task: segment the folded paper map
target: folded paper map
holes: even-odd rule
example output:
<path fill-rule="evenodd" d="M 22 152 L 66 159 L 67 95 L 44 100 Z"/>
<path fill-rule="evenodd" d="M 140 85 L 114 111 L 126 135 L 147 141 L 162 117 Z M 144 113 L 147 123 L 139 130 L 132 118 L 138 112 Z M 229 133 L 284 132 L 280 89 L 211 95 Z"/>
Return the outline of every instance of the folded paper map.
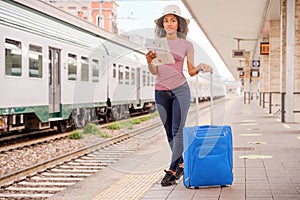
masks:
<path fill-rule="evenodd" d="M 157 55 L 157 57 L 152 61 L 154 65 L 159 66 L 157 65 L 170 64 L 174 64 L 175 62 L 175 61 L 170 51 L 167 40 L 164 38 L 160 39 L 146 39 L 146 48 L 156 53 Z"/>

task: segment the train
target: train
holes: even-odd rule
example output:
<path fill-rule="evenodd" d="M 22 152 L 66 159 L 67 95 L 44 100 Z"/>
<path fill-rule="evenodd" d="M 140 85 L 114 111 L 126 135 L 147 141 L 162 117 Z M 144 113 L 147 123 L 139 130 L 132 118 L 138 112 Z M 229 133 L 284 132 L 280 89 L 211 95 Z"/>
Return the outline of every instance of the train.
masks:
<path fill-rule="evenodd" d="M 155 110 L 154 91 L 155 78 L 148 70 L 145 55 L 145 47 L 134 43 L 123 37 L 106 31 L 77 17 L 62 11 L 42 1 L 18 0 L 0 0 L 0 67 L 0 83 L 1 87 L 0 108 L 0 133 L 28 130 L 42 130 L 56 127 L 60 132 L 64 132 L 70 128 L 80 128 L 92 121 L 107 121 L 127 118 L 137 113 L 148 113 Z M 197 84 L 202 87 L 199 100 L 205 100 L 210 94 L 204 91 L 208 90 L 203 81 Z M 225 95 L 221 85 L 214 95 L 218 97 Z M 194 87 L 196 79 L 188 78 L 189 84 Z"/>

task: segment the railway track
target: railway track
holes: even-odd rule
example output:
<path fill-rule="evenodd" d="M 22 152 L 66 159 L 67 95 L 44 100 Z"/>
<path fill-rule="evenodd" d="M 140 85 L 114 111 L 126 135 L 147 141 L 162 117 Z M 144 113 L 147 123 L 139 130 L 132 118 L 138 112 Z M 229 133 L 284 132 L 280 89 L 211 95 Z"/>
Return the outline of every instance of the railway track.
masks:
<path fill-rule="evenodd" d="M 0 192 L 0 199 L 45 199 L 62 190 L 91 175 L 117 161 L 126 155 L 137 150 L 154 141 L 161 134 L 161 123 L 157 122 L 134 131 L 120 135 L 98 143 L 60 156 L 35 165 L 4 176 L 0 178 L 0 183 L 1 187 Z"/>
<path fill-rule="evenodd" d="M 46 142 L 53 140 L 55 140 L 62 139 L 67 137 L 71 134 L 73 130 L 70 129 L 70 130 L 64 133 L 58 133 L 56 129 L 48 129 L 46 130 L 34 131 L 26 133 L 21 133 L 0 137 L 0 153 L 13 150 L 22 148 L 25 146 L 29 146 Z M 131 119 L 136 119 L 146 116 L 144 115 L 138 115 L 136 116 L 128 119 L 117 121 L 120 122 L 125 121 Z M 104 128 L 107 127 L 107 126 L 112 123 L 107 123 L 103 124 L 97 126 L 100 128 Z M 94 121 L 96 122 L 90 122 L 93 123 L 98 123 L 98 121 Z"/>
<path fill-rule="evenodd" d="M 144 126 L 140 129 L 118 135 L 114 137 L 80 149 L 71 152 L 43 162 L 38 163 L 34 165 L 0 177 L 0 200 L 5 199 L 46 199 L 58 192 L 76 183 L 106 167 L 122 158 L 126 155 L 138 150 L 146 145 L 155 141 L 162 131 L 161 132 L 162 125 L 160 121 L 157 122 L 153 121 L 150 125 Z M 209 107 L 208 103 L 204 103 L 203 108 Z M 156 128 L 159 131 L 155 131 Z"/>

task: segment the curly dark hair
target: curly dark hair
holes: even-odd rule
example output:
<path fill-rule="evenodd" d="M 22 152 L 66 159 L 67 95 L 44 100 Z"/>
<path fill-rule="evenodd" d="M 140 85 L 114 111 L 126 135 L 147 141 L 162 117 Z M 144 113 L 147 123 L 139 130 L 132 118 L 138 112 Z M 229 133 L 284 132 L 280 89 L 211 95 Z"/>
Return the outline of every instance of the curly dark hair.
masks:
<path fill-rule="evenodd" d="M 186 39 L 188 31 L 188 25 L 185 19 L 176 15 L 174 15 L 176 18 L 178 22 L 177 37 L 181 38 Z M 163 23 L 164 16 L 157 20 L 155 31 L 156 37 L 161 38 L 165 37 L 166 35 L 166 31 L 164 30 Z"/>

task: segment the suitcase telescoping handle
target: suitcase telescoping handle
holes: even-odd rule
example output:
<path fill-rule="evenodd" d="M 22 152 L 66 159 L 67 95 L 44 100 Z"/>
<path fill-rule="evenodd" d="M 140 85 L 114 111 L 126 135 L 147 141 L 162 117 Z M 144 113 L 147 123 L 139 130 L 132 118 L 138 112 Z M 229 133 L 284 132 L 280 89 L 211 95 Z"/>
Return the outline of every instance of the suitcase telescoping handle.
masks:
<path fill-rule="evenodd" d="M 214 73 L 210 72 L 210 82 L 208 87 L 206 88 L 209 88 L 210 98 L 210 122 L 211 120 L 210 124 L 213 125 L 214 125 L 213 112 L 213 74 Z M 199 125 L 199 118 L 198 120 L 199 114 L 199 107 L 198 103 L 199 97 L 198 88 L 199 90 L 198 85 L 198 80 L 200 75 L 201 77 L 201 73 L 198 73 L 201 71 L 197 71 L 196 80 L 196 95 L 195 93 L 196 99 L 196 125 Z"/>

